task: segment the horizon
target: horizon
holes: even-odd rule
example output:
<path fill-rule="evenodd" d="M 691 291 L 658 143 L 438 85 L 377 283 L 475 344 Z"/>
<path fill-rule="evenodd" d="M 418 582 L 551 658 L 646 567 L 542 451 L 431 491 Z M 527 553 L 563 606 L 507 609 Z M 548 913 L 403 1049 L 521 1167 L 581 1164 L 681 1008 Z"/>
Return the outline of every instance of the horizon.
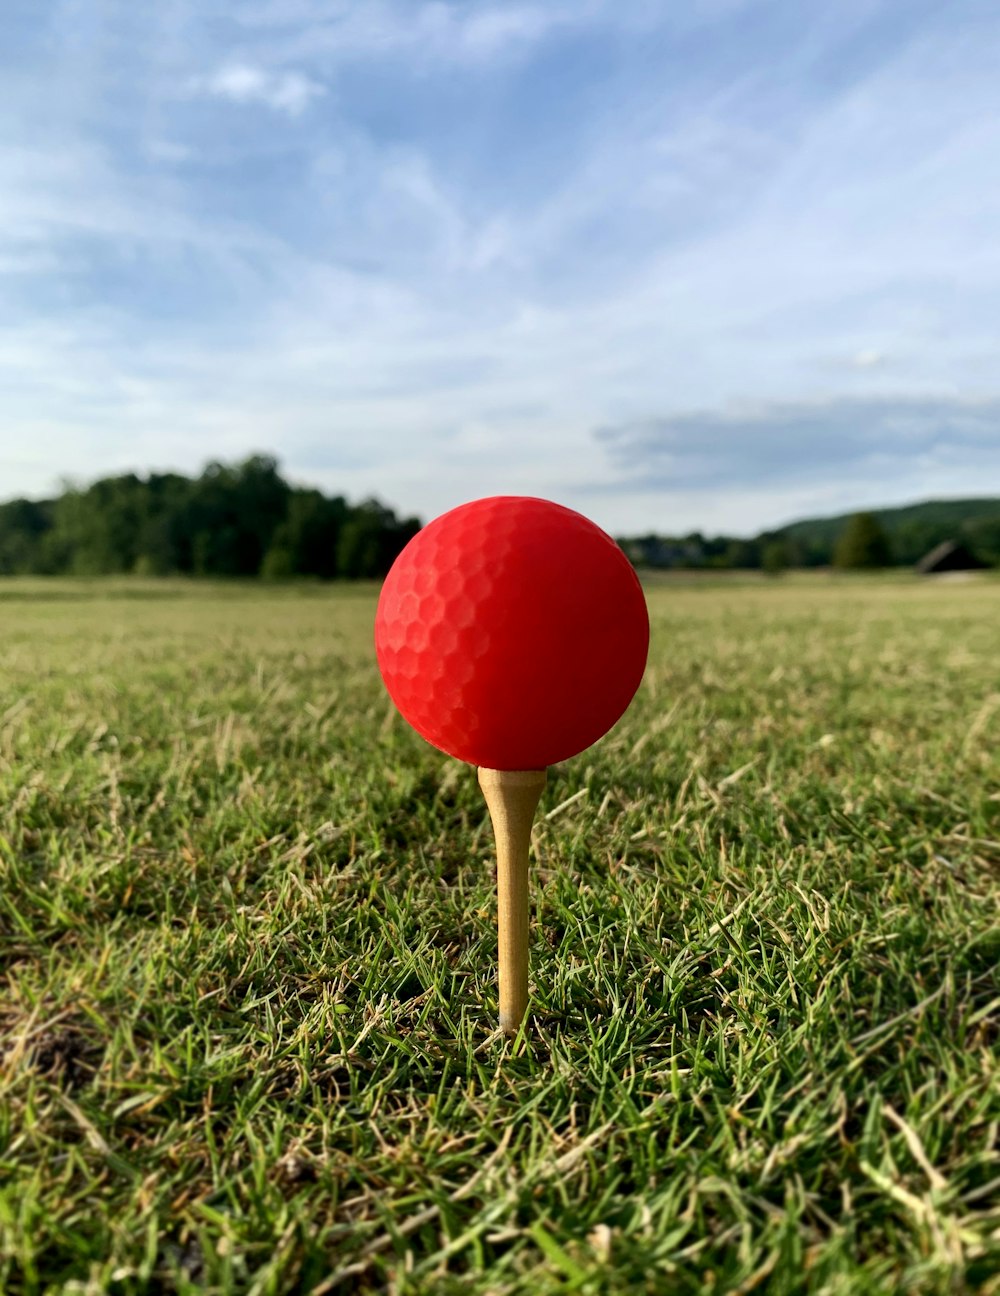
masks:
<path fill-rule="evenodd" d="M 1000 495 L 961 494 L 928 496 L 892 504 L 873 504 L 824 514 L 802 515 L 767 524 L 749 532 L 717 530 L 709 531 L 696 526 L 681 532 L 666 532 L 647 527 L 630 532 L 620 529 L 615 533 L 624 539 L 633 539 L 645 534 L 657 533 L 665 537 L 678 538 L 700 533 L 707 540 L 722 538 L 747 541 L 803 524 L 846 519 L 858 513 L 879 514 L 898 510 L 953 503 L 978 503 L 1000 507 Z M 19 499 L 30 499 L 37 503 L 52 502 L 65 490 L 84 491 L 102 478 L 71 480 L 64 478 L 62 489 L 45 495 L 0 497 L 0 508 Z M 214 461 L 208 460 L 191 474 L 179 469 L 129 469 L 108 476 L 126 476 L 133 473 L 143 481 L 153 476 L 175 473 L 193 478 L 199 475 Z M 294 490 L 325 490 L 316 483 L 294 478 L 286 472 L 277 457 L 265 451 L 250 452 L 276 460 L 278 472 Z M 392 509 L 398 518 L 416 517 L 422 527 L 439 515 L 424 515 L 415 510 L 397 506 L 376 493 L 372 498 Z M 356 506 L 363 502 L 361 498 L 351 498 L 341 491 L 330 489 L 326 495 L 343 495 L 349 505 Z M 472 499 L 456 499 L 449 509 L 472 502 Z"/>
<path fill-rule="evenodd" d="M 49 498 L 59 489 L 53 463 L 78 480 L 152 470 L 197 473 L 207 459 L 231 462 L 271 444 L 287 478 L 429 519 L 463 500 L 498 493 L 542 495 L 582 511 L 610 532 L 747 536 L 823 516 L 979 496 L 983 480 L 1000 481 L 1000 385 L 994 377 L 1000 268 L 993 230 L 1000 176 L 982 162 L 1000 147 L 1000 12 L 975 0 L 948 5 L 851 0 L 829 13 L 785 0 L 699 0 L 681 12 L 657 0 L 520 3 L 378 0 L 369 5 L 171 0 L 147 12 L 114 0 L 98 9 L 12 2 L 3 54 L 7 110 L 0 124 L 0 359 L 6 413 L 0 434 L 0 496 Z"/>

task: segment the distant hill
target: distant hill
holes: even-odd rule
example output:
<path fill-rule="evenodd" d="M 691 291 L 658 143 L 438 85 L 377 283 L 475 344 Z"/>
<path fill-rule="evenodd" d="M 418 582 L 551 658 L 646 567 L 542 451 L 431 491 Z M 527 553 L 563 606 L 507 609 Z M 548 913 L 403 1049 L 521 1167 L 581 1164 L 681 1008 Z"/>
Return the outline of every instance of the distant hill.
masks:
<path fill-rule="evenodd" d="M 683 536 L 647 535 L 620 539 L 632 560 L 641 566 L 695 568 L 742 568 L 821 567 L 831 564 L 836 544 L 853 513 L 805 519 L 762 532 L 753 539 L 724 536 L 706 537 L 698 532 Z M 912 566 L 937 545 L 949 540 L 961 541 L 981 562 L 1000 567 L 1000 497 L 953 500 L 933 500 L 891 508 L 864 510 L 871 513 L 887 536 L 892 566 Z"/>
<path fill-rule="evenodd" d="M 889 539 L 893 562 L 899 565 L 913 565 L 937 544 L 950 539 L 963 539 L 985 562 L 1000 563 L 1000 497 L 953 500 L 931 500 L 898 507 L 868 510 L 884 530 Z M 800 520 L 768 533 L 766 538 L 784 541 L 793 553 L 797 550 L 808 566 L 829 561 L 836 543 L 851 514 L 841 514 L 835 516 Z"/>
<path fill-rule="evenodd" d="M 868 510 L 890 535 L 910 525 L 959 528 L 968 521 L 988 516 L 1000 517 L 1000 497 L 955 500 L 933 500 L 889 508 Z M 852 513 L 800 520 L 780 528 L 772 534 L 788 537 L 834 543 Z"/>

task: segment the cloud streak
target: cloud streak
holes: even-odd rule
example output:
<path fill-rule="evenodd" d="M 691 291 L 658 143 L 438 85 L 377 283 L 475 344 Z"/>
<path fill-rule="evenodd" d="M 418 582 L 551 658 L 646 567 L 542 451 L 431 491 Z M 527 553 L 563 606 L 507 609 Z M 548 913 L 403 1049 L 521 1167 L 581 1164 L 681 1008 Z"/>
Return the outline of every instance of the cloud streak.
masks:
<path fill-rule="evenodd" d="M 686 413 L 599 428 L 594 435 L 619 473 L 614 485 L 673 490 L 800 485 L 813 486 L 833 478 L 893 480 L 920 470 L 932 481 L 934 473 L 974 465 L 1000 470 L 1000 398 L 972 402 L 946 397 L 927 398 L 885 397 L 843 398 L 805 403 L 765 404 L 750 408 Z"/>
<path fill-rule="evenodd" d="M 193 92 L 224 100 L 239 105 L 259 105 L 292 117 L 300 116 L 313 100 L 324 95 L 326 91 L 322 84 L 298 71 L 270 71 L 251 64 L 236 62 L 224 65 L 205 77 L 194 81 L 192 85 Z"/>
<path fill-rule="evenodd" d="M 545 3 L 481 3 L 474 6 L 440 0 L 369 0 L 365 5 L 306 3 L 296 9 L 284 3 L 253 4 L 235 15 L 244 32 L 267 32 L 274 55 L 282 59 L 322 59 L 341 65 L 361 60 L 367 62 L 402 56 L 422 64 L 450 64 L 480 69 L 493 63 L 527 58 L 542 41 L 569 31 L 608 27 L 607 6 L 597 0 L 549 0 Z"/>

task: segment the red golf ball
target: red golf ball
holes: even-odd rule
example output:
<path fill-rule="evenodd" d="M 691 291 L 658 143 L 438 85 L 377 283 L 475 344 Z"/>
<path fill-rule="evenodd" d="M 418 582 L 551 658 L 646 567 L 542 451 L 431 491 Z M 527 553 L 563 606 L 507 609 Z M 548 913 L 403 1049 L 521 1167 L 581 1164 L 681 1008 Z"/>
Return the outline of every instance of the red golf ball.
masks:
<path fill-rule="evenodd" d="M 610 536 L 580 514 L 551 502 L 529 497 L 499 496 L 467 503 L 433 520 L 402 551 L 385 579 L 376 614 L 375 639 L 378 663 L 388 691 L 404 718 L 429 742 L 458 759 L 496 769 L 538 769 L 573 756 L 600 738 L 623 714 L 641 682 L 648 650 L 649 624 L 643 592 L 629 561 Z"/>

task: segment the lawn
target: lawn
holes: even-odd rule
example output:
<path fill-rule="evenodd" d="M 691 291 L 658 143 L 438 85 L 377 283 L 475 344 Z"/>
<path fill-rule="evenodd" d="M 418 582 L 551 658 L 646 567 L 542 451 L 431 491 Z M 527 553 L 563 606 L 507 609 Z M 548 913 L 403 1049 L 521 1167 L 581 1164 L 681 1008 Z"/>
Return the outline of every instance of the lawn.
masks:
<path fill-rule="evenodd" d="M 495 902 L 489 826 L 472 770 L 427 747 L 392 711 L 370 649 L 374 588 L 0 582 L 0 1283 L 3 1293 L 401 1293 L 1000 1292 L 1000 977 L 1000 584 L 816 578 L 651 586 L 653 642 L 647 677 L 626 719 L 597 747 L 550 773 L 533 842 L 532 1025 L 513 1045 L 495 1036 Z"/>

